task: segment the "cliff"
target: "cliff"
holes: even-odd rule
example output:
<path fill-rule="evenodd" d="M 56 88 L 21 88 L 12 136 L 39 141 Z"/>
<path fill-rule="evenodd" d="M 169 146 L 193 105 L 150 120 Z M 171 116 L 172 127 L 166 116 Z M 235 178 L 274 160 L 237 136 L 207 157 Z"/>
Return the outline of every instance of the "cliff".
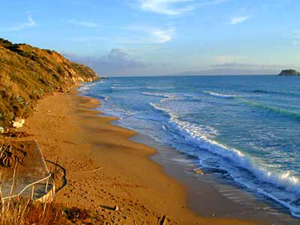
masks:
<path fill-rule="evenodd" d="M 0 127 L 8 127 L 12 126 L 12 121 L 18 118 L 26 118 L 33 111 L 38 99 L 42 98 L 45 94 L 57 91 L 61 91 L 63 92 L 71 89 L 77 84 L 81 82 L 89 82 L 98 79 L 97 74 L 91 69 L 86 66 L 69 61 L 60 54 L 54 51 L 41 49 L 25 44 L 14 44 L 4 39 L 0 38 Z"/>
<path fill-rule="evenodd" d="M 295 70 L 290 69 L 286 70 L 282 70 L 279 74 L 279 76 L 300 76 L 300 72 L 299 72 Z"/>

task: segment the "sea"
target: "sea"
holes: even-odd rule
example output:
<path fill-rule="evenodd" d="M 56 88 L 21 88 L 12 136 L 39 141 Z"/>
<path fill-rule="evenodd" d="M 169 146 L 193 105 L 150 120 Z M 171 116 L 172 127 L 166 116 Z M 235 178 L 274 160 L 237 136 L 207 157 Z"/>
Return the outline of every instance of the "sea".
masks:
<path fill-rule="evenodd" d="M 191 156 L 199 169 L 207 173 L 222 174 L 222 179 L 229 180 L 236 185 L 252 193 L 257 194 L 282 206 L 294 217 L 300 218 L 300 77 L 269 76 L 181 76 L 115 77 L 83 85 L 80 89 L 84 95 L 102 100 L 100 110 L 106 114 L 120 118 L 118 125 L 129 128 L 154 139 L 158 142 L 186 155 Z"/>

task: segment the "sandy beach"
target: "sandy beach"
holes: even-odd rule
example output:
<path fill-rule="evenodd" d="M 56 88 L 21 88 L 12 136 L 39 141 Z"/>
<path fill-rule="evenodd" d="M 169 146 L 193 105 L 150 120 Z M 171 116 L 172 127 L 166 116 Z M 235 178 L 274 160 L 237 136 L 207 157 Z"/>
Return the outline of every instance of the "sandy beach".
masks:
<path fill-rule="evenodd" d="M 53 1 L 1 1 L 0 13 L 0 225 L 143 225 L 300 225 L 300 61 L 299 52 L 300 40 L 299 15 L 300 1 L 187 0 Z"/>
<path fill-rule="evenodd" d="M 256 224 L 256 223 L 231 219 L 213 218 L 200 218 L 187 207 L 187 194 L 183 185 L 166 175 L 161 166 L 148 158 L 157 151 L 145 145 L 133 142 L 128 139 L 135 135 L 135 132 L 110 124 L 115 118 L 98 116 L 99 112 L 92 109 L 99 106 L 99 102 L 91 98 L 77 96 L 76 93 L 55 93 L 40 101 L 33 116 L 26 120 L 26 125 L 21 130 L 31 135 L 27 138 L 37 140 L 47 160 L 56 161 L 67 170 L 68 186 L 58 194 L 56 201 L 70 207 L 75 206 L 99 211 L 106 224 L 207 224 L 233 225 Z M 216 199 L 215 204 L 223 204 Z M 119 210 L 112 210 L 115 206 Z"/>

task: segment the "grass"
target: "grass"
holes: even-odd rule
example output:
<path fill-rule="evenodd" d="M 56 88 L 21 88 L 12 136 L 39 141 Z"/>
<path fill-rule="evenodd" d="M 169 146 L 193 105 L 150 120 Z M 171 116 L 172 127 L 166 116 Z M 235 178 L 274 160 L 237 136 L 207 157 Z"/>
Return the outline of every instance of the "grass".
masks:
<path fill-rule="evenodd" d="M 10 193 L 8 198 L 3 198 L 2 189 L 3 185 L 5 181 L 1 172 L 1 169 L 8 168 L 8 166 L 3 164 L 0 165 L 0 201 L 0 225 L 38 225 L 71 224 L 79 224 L 77 225 L 86 224 L 103 224 L 103 220 L 101 219 L 101 215 L 95 211 L 88 210 L 75 207 L 69 208 L 57 203 L 51 202 L 49 204 L 49 201 L 44 203 L 32 200 L 34 198 L 25 197 L 21 196 L 13 197 L 13 191 L 15 187 L 15 181 L 16 173 L 18 166 L 21 162 L 17 160 L 15 164 L 10 164 L 9 168 L 13 169 L 12 182 L 10 189 Z M 1 162 L 3 162 L 3 151 L 8 151 L 8 147 L 4 145 L 0 145 L 0 153 Z M 50 173 L 54 176 L 58 171 L 52 168 Z"/>
<path fill-rule="evenodd" d="M 0 225 L 43 225 L 78 224 L 104 224 L 98 213 L 91 211 L 75 207 L 69 208 L 65 207 L 60 204 L 54 203 L 45 203 L 35 202 L 29 199 L 19 198 L 15 198 L 10 201 L 10 205 L 8 202 L 2 202 L 0 209 Z"/>
<path fill-rule="evenodd" d="M 64 214 L 60 207 L 54 204 L 45 204 L 34 202 L 30 199 L 28 200 L 20 198 L 15 198 L 8 202 L 2 202 L 1 206 L 0 221 L 0 225 L 25 225 L 38 224 L 42 225 L 59 224 L 67 224 L 67 218 Z"/>
<path fill-rule="evenodd" d="M 70 89 L 79 81 L 91 81 L 98 78 L 95 72 L 91 69 L 83 65 L 71 62 L 55 51 L 41 49 L 25 44 L 14 44 L 4 39 L 0 38 L 0 126 L 8 128 L 12 126 L 12 121 L 17 117 L 25 118 L 31 114 L 38 100 L 42 98 L 45 95 L 57 91 L 66 91 Z"/>

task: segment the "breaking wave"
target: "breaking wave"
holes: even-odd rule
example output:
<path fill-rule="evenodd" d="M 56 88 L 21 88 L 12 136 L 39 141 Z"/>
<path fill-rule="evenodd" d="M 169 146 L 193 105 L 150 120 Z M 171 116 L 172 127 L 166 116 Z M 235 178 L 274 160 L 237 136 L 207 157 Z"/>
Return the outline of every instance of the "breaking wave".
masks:
<path fill-rule="evenodd" d="M 203 92 L 214 97 L 221 98 L 225 98 L 229 99 L 234 98 L 239 96 L 235 95 L 230 95 L 218 93 L 210 91 L 205 91 Z"/>
<path fill-rule="evenodd" d="M 300 212 L 299 208 L 300 204 L 300 182 L 299 178 L 294 176 L 289 172 L 281 173 L 277 173 L 257 165 L 251 157 L 242 153 L 242 152 L 237 149 L 229 147 L 215 141 L 211 138 L 217 134 L 217 132 L 213 127 L 195 125 L 188 122 L 182 121 L 176 115 L 166 108 L 165 108 L 158 104 L 150 103 L 153 108 L 165 114 L 168 118 L 167 126 L 174 132 L 175 132 L 181 136 L 183 141 L 194 146 L 194 147 L 207 150 L 215 155 L 227 160 L 236 167 L 244 169 L 249 172 L 251 176 L 255 177 L 259 183 L 255 182 L 249 178 L 249 182 L 245 182 L 244 179 L 240 179 L 240 174 L 235 170 L 231 170 L 224 164 L 222 169 L 226 170 L 235 181 L 263 195 L 276 201 L 282 205 L 290 209 L 293 215 L 300 218 Z M 283 191 L 284 192 L 285 200 L 281 198 Z M 168 130 L 165 125 L 165 130 L 168 131 Z M 288 199 L 287 196 L 291 196 Z"/>

